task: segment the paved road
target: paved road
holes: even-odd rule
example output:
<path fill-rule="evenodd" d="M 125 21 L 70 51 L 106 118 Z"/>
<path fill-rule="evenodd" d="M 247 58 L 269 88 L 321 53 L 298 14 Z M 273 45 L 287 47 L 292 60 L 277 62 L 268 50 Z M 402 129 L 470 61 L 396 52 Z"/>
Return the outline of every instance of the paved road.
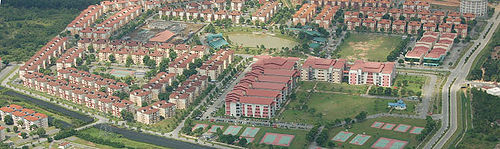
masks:
<path fill-rule="evenodd" d="M 488 42 L 491 38 L 497 27 L 500 22 L 500 20 L 496 17 L 499 13 L 500 5 L 497 5 L 493 16 L 485 27 L 489 27 L 492 22 L 493 26 L 486 36 L 486 38 L 480 38 L 474 42 L 473 46 L 468 51 L 466 55 L 470 55 L 469 60 L 465 63 L 466 56 L 461 59 L 456 68 L 452 70 L 447 80 L 445 85 L 442 90 L 442 99 L 443 105 L 442 112 L 443 116 L 441 128 L 437 132 L 431 139 L 431 140 L 423 147 L 427 149 L 434 148 L 443 148 L 447 141 L 452 141 L 450 139 L 455 132 L 456 132 L 458 123 L 457 118 L 457 109 L 456 100 L 457 102 L 456 94 L 459 89 L 461 84 L 465 82 L 466 77 L 471 68 L 473 62 L 477 56 L 484 48 Z M 481 33 L 480 37 L 483 37 L 487 30 L 487 28 Z M 479 48 L 472 53 L 473 49 L 478 45 L 480 45 Z"/>

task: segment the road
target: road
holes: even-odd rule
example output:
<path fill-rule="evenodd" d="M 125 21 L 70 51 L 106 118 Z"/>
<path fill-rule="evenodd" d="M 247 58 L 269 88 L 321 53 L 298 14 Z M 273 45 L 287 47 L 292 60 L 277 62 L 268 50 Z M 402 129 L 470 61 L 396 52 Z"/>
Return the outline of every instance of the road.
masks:
<path fill-rule="evenodd" d="M 443 148 L 447 141 L 454 141 L 450 139 L 455 132 L 456 132 L 458 123 L 457 118 L 457 113 L 458 113 L 456 101 L 457 101 L 456 93 L 460 89 L 460 85 L 464 83 L 473 63 L 477 56 L 484 48 L 494 33 L 500 21 L 496 16 L 499 14 L 500 5 L 497 5 L 493 17 L 488 20 L 487 28 L 493 22 L 493 26 L 486 36 L 486 38 L 480 38 L 474 42 L 473 46 L 468 51 L 465 55 L 470 55 L 468 61 L 465 61 L 467 56 L 462 57 L 458 64 L 456 68 L 452 70 L 442 90 L 442 99 L 443 105 L 442 112 L 443 118 L 441 127 L 431 139 L 431 140 L 423 147 L 427 149 L 434 148 Z M 481 34 L 480 37 L 483 37 L 487 30 L 486 28 Z M 473 48 L 479 45 L 479 48 L 473 52 Z"/>

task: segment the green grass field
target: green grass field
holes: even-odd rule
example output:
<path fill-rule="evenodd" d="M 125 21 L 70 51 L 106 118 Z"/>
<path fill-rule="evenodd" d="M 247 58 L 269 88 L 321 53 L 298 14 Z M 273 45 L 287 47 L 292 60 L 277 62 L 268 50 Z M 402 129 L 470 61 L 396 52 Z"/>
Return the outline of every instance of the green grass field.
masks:
<path fill-rule="evenodd" d="M 357 95 L 361 94 L 365 94 L 368 87 L 367 85 L 350 85 L 346 83 L 341 83 L 339 84 L 327 82 L 318 82 L 316 89 L 317 90 L 322 91 L 335 92 L 339 92 Z"/>
<path fill-rule="evenodd" d="M 395 78 L 394 86 L 398 88 L 400 97 L 417 96 L 421 95 L 422 93 L 422 88 L 426 82 L 427 78 L 426 76 L 405 75 L 397 75 L 396 80 Z"/>
<path fill-rule="evenodd" d="M 349 132 L 353 132 L 355 134 L 361 134 L 365 133 L 366 135 L 370 135 L 371 137 L 363 146 L 354 145 L 347 142 L 351 141 L 355 135 L 351 136 L 346 142 L 342 144 L 341 148 L 370 148 L 371 146 L 378 138 L 383 137 L 400 140 L 409 141 L 405 148 L 415 148 L 420 143 L 416 139 L 417 134 L 413 134 L 409 133 L 412 128 L 406 132 L 396 132 L 398 131 L 379 129 L 370 127 L 374 121 L 396 124 L 405 124 L 409 125 L 414 126 L 424 127 L 426 123 L 425 120 L 415 119 L 407 119 L 388 117 L 382 117 L 374 119 L 369 119 L 360 123 L 353 124 L 351 128 L 347 129 Z M 338 128 L 334 128 L 329 131 L 329 139 L 333 138 L 338 132 L 343 131 L 347 131 L 343 126 Z M 339 142 L 335 142 L 336 144 Z"/>
<path fill-rule="evenodd" d="M 393 36 L 381 35 L 358 33 L 351 33 L 350 36 L 343 41 L 339 48 L 340 49 L 339 53 L 341 58 L 345 58 L 351 61 L 357 60 L 361 59 L 371 61 L 386 61 L 387 55 L 396 48 L 396 47 L 402 40 L 400 36 Z"/>
<path fill-rule="evenodd" d="M 253 148 L 271 148 L 270 145 L 263 144 L 259 144 L 262 138 L 266 132 L 277 133 L 294 135 L 295 136 L 291 144 L 288 148 L 293 149 L 301 149 L 307 147 L 308 143 L 306 139 L 306 135 L 308 131 L 304 130 L 284 129 L 275 128 L 269 127 L 258 127 L 256 128 L 260 128 L 259 132 L 257 133 L 253 142 L 246 147 Z M 229 126 L 235 125 L 236 124 L 222 123 L 213 122 L 205 121 L 193 121 L 193 124 L 209 124 L 209 126 L 203 131 L 208 131 L 211 127 L 211 125 L 220 125 L 225 127 L 221 130 L 224 132 L 228 127 Z M 237 124 L 237 126 L 243 126 L 237 135 L 239 136 L 242 134 L 246 127 L 252 127 L 254 126 Z M 278 147 L 282 147 L 280 146 L 273 146 L 274 148 Z"/>
<path fill-rule="evenodd" d="M 341 94 L 325 93 L 312 93 L 309 99 L 306 99 L 308 93 L 304 91 L 297 91 L 297 99 L 291 101 L 287 106 L 285 111 L 280 115 L 276 118 L 282 121 L 303 123 L 314 124 L 319 122 L 332 121 L 336 119 L 343 119 L 348 117 L 352 118 L 358 114 L 362 111 L 366 111 L 369 115 L 384 112 L 388 112 L 387 103 L 393 101 L 393 100 L 370 98 L 352 95 Z"/>
<path fill-rule="evenodd" d="M 124 143 L 125 146 L 129 148 L 165 148 L 163 147 L 154 145 L 146 143 L 139 142 L 127 139 L 118 134 L 109 132 L 102 131 L 96 128 L 90 128 L 82 131 L 79 133 L 87 133 L 92 136 L 97 137 L 104 139 L 110 139 L 111 141 L 120 142 Z M 112 148 L 112 147 L 104 145 L 98 144 L 93 143 L 82 139 L 78 140 L 80 141 L 76 141 L 76 143 L 87 145 L 94 147 L 101 148 Z"/>

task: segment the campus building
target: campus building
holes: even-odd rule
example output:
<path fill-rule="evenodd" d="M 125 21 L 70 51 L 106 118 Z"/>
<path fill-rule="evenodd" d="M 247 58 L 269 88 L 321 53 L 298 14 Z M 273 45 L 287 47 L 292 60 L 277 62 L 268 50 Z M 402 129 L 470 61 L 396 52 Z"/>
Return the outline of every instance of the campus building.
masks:
<path fill-rule="evenodd" d="M 351 84 L 355 85 L 362 84 L 371 84 L 379 86 L 387 87 L 391 86 L 396 75 L 395 68 L 395 63 L 393 62 L 384 62 L 386 63 L 378 62 L 366 62 L 361 60 L 357 60 L 350 68 L 348 78 L 348 83 Z"/>
<path fill-rule="evenodd" d="M 226 110 L 225 114 L 237 117 L 245 117 L 268 118 L 275 116 L 275 112 L 280 109 L 282 105 L 286 102 L 288 96 L 292 91 L 295 88 L 297 80 L 300 74 L 297 69 L 297 58 L 289 58 L 275 57 L 262 56 L 257 57 L 258 61 L 252 65 L 252 71 L 246 74 L 244 78 L 226 95 Z"/>
<path fill-rule="evenodd" d="M 341 83 L 343 78 L 343 72 L 346 66 L 346 60 L 344 59 L 337 59 L 339 60 L 331 59 L 326 59 L 314 57 L 308 57 L 307 59 L 302 66 L 301 71 L 301 80 L 306 81 L 323 81 L 337 83 Z"/>

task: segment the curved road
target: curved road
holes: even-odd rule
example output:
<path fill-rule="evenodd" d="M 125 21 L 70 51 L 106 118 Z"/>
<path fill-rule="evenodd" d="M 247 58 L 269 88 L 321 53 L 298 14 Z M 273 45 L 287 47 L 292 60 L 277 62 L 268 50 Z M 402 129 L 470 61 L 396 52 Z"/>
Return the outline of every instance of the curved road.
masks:
<path fill-rule="evenodd" d="M 493 17 L 489 19 L 485 29 L 480 35 L 478 40 L 474 41 L 474 44 L 465 55 L 470 55 L 469 60 L 465 62 L 467 56 L 463 56 L 456 68 L 452 70 L 442 90 L 442 99 L 443 105 L 442 112 L 443 116 L 441 128 L 437 132 L 431 139 L 431 140 L 423 147 L 427 149 L 434 148 L 443 148 L 447 141 L 451 141 L 450 139 L 455 132 L 456 132 L 458 123 L 457 118 L 457 107 L 456 103 L 457 99 L 456 94 L 459 89 L 460 89 L 460 85 L 464 83 L 467 76 L 471 68 L 472 64 L 480 52 L 484 49 L 486 45 L 493 35 L 500 21 L 497 16 L 499 13 L 500 5 L 497 5 Z M 493 22 L 493 26 L 489 32 L 487 33 L 486 38 L 482 38 L 485 33 L 489 27 Z M 478 45 L 479 45 L 478 49 L 474 51 L 472 50 Z"/>

